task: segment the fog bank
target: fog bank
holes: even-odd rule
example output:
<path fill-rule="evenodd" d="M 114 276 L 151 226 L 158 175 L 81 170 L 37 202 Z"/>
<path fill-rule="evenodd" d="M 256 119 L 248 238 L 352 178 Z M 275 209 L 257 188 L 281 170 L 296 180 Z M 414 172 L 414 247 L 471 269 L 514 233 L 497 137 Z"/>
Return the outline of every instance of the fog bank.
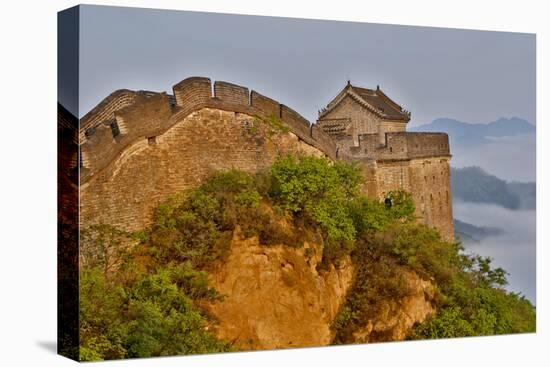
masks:
<path fill-rule="evenodd" d="M 508 277 L 509 283 L 507 290 L 521 293 L 534 303 L 536 303 L 536 216 L 534 210 L 511 210 L 494 205 L 487 204 L 467 203 L 456 200 L 453 204 L 453 213 L 455 218 L 478 226 L 482 226 L 502 228 L 505 232 L 503 234 L 485 238 L 478 243 L 465 243 L 466 251 L 493 258 L 493 265 L 503 268 L 510 273 Z"/>

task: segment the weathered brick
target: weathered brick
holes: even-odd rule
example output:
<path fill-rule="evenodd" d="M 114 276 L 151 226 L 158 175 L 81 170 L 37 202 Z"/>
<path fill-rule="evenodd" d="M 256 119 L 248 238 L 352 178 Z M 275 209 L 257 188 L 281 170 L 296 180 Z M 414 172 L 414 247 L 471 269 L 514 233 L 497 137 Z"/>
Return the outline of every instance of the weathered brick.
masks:
<path fill-rule="evenodd" d="M 268 167 L 281 154 L 306 154 L 360 162 L 364 178 L 363 189 L 368 196 L 382 199 L 390 190 L 403 189 L 412 193 L 420 220 L 439 229 L 445 238 L 451 239 L 453 235 L 449 166 L 450 153 L 447 134 L 437 133 L 406 133 L 404 121 L 388 121 L 351 99 L 344 99 L 333 105 L 330 113 L 324 114 L 324 120 L 313 125 L 294 110 L 254 91 L 249 95 L 247 88 L 224 82 L 214 83 L 215 98 L 213 98 L 210 78 L 192 77 L 173 86 L 174 98 L 165 93 L 118 91 L 109 96 L 81 120 L 79 134 L 73 141 L 80 144 L 80 157 L 84 158 L 80 168 L 81 195 L 80 206 L 81 224 L 85 226 L 97 223 L 106 223 L 130 230 L 139 230 L 151 222 L 154 208 L 169 196 L 198 184 L 214 172 L 234 168 L 252 172 Z M 258 130 L 251 128 L 258 114 L 279 117 L 290 128 L 288 133 L 280 132 L 272 136 L 267 131 L 270 127 L 260 124 Z M 66 160 L 74 166 L 77 158 L 68 154 Z M 343 125 L 338 130 L 330 126 Z M 325 130 L 330 128 L 331 137 Z"/>

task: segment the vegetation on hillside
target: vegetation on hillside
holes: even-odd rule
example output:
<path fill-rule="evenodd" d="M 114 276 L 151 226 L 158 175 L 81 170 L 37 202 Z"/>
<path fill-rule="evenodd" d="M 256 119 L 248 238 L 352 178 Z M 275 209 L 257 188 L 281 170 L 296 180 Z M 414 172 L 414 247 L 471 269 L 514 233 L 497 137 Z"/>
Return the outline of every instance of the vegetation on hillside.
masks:
<path fill-rule="evenodd" d="M 130 234 L 106 225 L 93 226 L 82 232 L 81 245 L 80 310 L 81 360 L 91 360 L 232 351 L 231 345 L 214 337 L 208 330 L 210 324 L 215 322 L 202 306 L 208 302 L 223 302 L 223 297 L 208 285 L 207 274 L 212 265 L 226 257 L 234 230 L 238 225 L 245 237 L 257 236 L 262 245 L 282 244 L 299 248 L 307 239 L 324 245 L 323 259 L 318 271 L 331 264 L 337 264 L 344 256 L 351 255 L 356 270 L 355 281 L 333 326 L 336 343 L 353 342 L 352 334 L 378 311 L 384 300 L 400 298 L 407 292 L 396 266 L 404 267 L 436 283 L 436 316 L 415 328 L 409 338 L 433 338 L 535 331 L 535 312 L 533 306 L 521 296 L 503 290 L 506 280 L 504 270 L 491 268 L 490 259 L 464 255 L 459 244 L 444 242 L 436 231 L 415 222 L 413 202 L 409 194 L 403 191 L 391 192 L 382 203 L 362 196 L 359 190 L 361 180 L 358 167 L 341 162 L 333 163 L 323 158 L 286 156 L 279 158 L 270 169 L 253 175 L 235 170 L 219 173 L 197 188 L 173 197 L 157 208 L 153 224 L 143 232 Z M 293 223 L 291 232 L 283 223 Z"/>

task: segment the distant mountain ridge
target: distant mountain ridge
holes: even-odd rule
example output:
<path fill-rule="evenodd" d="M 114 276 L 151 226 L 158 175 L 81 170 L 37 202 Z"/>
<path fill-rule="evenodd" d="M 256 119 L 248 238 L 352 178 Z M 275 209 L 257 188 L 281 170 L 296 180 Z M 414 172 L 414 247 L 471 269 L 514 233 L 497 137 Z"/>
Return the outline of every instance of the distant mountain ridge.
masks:
<path fill-rule="evenodd" d="M 454 220 L 455 235 L 456 239 L 468 243 L 477 243 L 488 237 L 500 235 L 504 234 L 505 232 L 502 228 L 488 227 L 479 227 L 462 221 L 458 219 Z"/>
<path fill-rule="evenodd" d="M 525 209 L 529 210 L 535 209 L 536 203 L 536 184 L 533 182 L 524 183 L 516 182 L 508 182 L 486 172 L 479 167 L 474 167 L 455 168 L 451 168 L 451 187 L 454 199 L 470 202 L 491 204 L 495 204 L 512 210 Z"/>
<path fill-rule="evenodd" d="M 510 118 L 501 118 L 495 121 L 486 124 L 482 123 L 468 123 L 449 118 L 439 118 L 428 124 L 421 125 L 417 127 L 413 127 L 411 130 L 420 132 L 437 131 L 447 132 L 457 137 L 467 135 L 474 135 L 486 137 L 495 137 L 512 136 L 522 134 L 534 134 L 536 130 L 535 126 L 526 120 L 516 117 Z"/>
<path fill-rule="evenodd" d="M 510 118 L 502 118 L 486 124 L 482 123 L 469 123 L 447 118 L 439 118 L 430 123 L 411 128 L 410 131 L 425 132 L 444 132 L 448 134 L 451 142 L 451 146 L 469 146 L 489 142 L 491 137 L 503 137 L 532 134 L 535 134 L 536 127 L 526 120 L 516 117 Z"/>

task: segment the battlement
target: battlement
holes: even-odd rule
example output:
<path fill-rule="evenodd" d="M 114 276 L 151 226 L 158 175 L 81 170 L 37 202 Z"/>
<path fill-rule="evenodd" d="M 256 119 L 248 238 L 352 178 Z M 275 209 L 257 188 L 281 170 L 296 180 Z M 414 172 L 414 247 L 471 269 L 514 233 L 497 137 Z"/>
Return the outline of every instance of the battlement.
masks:
<path fill-rule="evenodd" d="M 210 78 L 200 77 L 191 77 L 186 79 L 185 79 L 173 86 L 173 91 L 176 101 L 176 105 L 183 108 L 187 107 L 192 108 L 206 104 L 212 96 L 212 90 Z"/>
<path fill-rule="evenodd" d="M 269 167 L 279 154 L 302 154 L 328 157 L 333 160 L 359 161 L 364 179 L 362 190 L 370 197 L 382 200 L 389 191 L 401 189 L 411 192 L 416 205 L 416 214 L 422 222 L 439 229 L 445 238 L 453 239 L 452 207 L 450 197 L 449 143 L 447 133 L 412 133 L 403 131 L 410 115 L 380 91 L 348 86 L 345 90 L 350 98 L 336 97 L 340 103 L 314 125 L 290 107 L 246 87 L 203 77 L 189 77 L 173 86 L 173 95 L 163 92 L 120 90 L 113 92 L 81 119 L 78 129 L 63 114 L 59 118 L 60 136 L 73 141 L 73 149 L 62 152 L 63 164 L 69 169 L 66 182 L 70 185 L 73 171 L 75 182 L 80 178 L 82 200 L 79 207 L 81 220 L 86 223 L 109 223 L 133 230 L 140 229 L 149 224 L 156 206 L 168 196 L 197 185 L 215 171 L 232 168 L 255 171 Z M 290 133 L 271 135 L 274 121 L 279 120 L 287 126 Z M 366 108 L 352 100 L 356 94 L 362 98 Z M 255 126 L 260 119 L 267 123 Z"/>
<path fill-rule="evenodd" d="M 214 97 L 223 101 L 229 104 L 242 105 L 249 105 L 249 92 L 248 88 L 237 85 L 230 83 L 219 81 L 214 82 Z"/>
<path fill-rule="evenodd" d="M 140 140 L 153 138 L 163 133 L 190 114 L 203 108 L 212 108 L 243 113 L 252 116 L 268 117 L 273 116 L 280 118 L 299 139 L 319 149 L 332 159 L 336 158 L 336 146 L 332 139 L 321 129 L 311 123 L 291 108 L 245 87 L 222 81 L 215 81 L 213 89 L 210 78 L 200 77 L 189 77 L 173 86 L 173 96 L 163 92 L 119 90 L 112 93 L 81 119 L 79 133 L 82 159 L 81 164 L 81 180 L 85 182 L 119 156 L 127 147 Z"/>
<path fill-rule="evenodd" d="M 359 135 L 359 146 L 352 146 L 352 137 L 345 137 L 340 140 L 340 145 L 345 148 L 340 153 L 344 154 L 348 159 L 373 160 L 381 161 L 402 160 L 436 157 L 451 157 L 448 136 L 446 133 L 396 132 L 385 133 L 385 139 L 384 144 L 380 144 L 379 138 L 379 134 L 365 134 Z M 347 140 L 349 144 L 345 144 Z"/>
<path fill-rule="evenodd" d="M 96 126 L 100 122 L 110 119 L 115 111 L 119 110 L 134 103 L 137 92 L 125 89 L 115 91 L 105 98 L 95 107 L 84 116 L 80 121 L 80 131 L 85 131 L 89 128 Z"/>

